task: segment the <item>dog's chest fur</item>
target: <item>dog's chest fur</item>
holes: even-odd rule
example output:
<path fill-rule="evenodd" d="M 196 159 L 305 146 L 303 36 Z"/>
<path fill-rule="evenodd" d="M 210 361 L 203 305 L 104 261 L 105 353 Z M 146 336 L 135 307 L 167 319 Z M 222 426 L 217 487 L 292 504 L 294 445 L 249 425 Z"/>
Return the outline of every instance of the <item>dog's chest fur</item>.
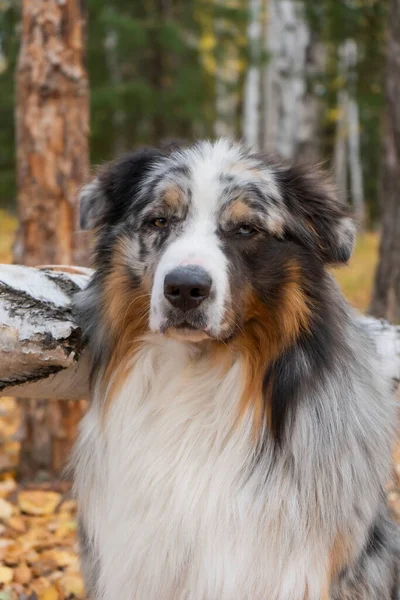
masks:
<path fill-rule="evenodd" d="M 251 414 L 238 421 L 238 406 L 243 384 L 240 358 L 222 375 L 221 367 L 206 357 L 197 356 L 185 345 L 166 340 L 145 345 L 137 355 L 129 375 L 112 401 L 105 420 L 95 401 L 84 421 L 78 448 L 77 487 L 87 532 L 97 548 L 99 563 L 98 598 L 110 600 L 234 600 L 319 600 L 326 584 L 329 551 L 337 525 L 330 521 L 330 514 L 316 514 L 323 498 L 313 498 L 315 481 L 319 477 L 320 494 L 324 494 L 324 483 L 307 455 L 318 456 L 318 448 L 297 450 L 298 465 L 290 463 L 286 455 L 277 457 L 267 443 L 258 457 Z M 298 414 L 298 426 L 312 445 L 306 421 Z M 328 477 L 327 496 L 331 494 L 332 477 Z M 337 508 L 332 497 L 332 516 Z"/>

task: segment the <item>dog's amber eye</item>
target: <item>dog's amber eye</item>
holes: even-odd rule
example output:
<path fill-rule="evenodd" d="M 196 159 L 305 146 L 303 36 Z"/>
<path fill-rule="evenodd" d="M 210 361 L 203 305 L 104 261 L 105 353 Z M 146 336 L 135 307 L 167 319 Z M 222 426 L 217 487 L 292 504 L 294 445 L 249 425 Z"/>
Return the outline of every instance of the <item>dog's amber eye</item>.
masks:
<path fill-rule="evenodd" d="M 237 235 L 244 236 L 249 236 L 254 234 L 255 232 L 256 234 L 256 229 L 251 225 L 240 225 L 242 226 L 238 227 L 236 231 Z"/>
<path fill-rule="evenodd" d="M 159 217 L 152 220 L 152 224 L 156 227 L 162 229 L 162 228 L 166 228 L 168 226 L 168 222 L 166 218 L 162 217 Z"/>

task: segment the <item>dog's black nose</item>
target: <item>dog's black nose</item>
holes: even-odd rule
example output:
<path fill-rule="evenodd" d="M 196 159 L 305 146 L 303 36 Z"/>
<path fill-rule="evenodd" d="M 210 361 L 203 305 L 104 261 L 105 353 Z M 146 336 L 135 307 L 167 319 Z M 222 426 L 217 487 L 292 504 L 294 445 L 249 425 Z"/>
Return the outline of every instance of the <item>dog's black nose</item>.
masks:
<path fill-rule="evenodd" d="M 211 278 L 205 270 L 196 266 L 178 267 L 166 275 L 164 282 L 164 295 L 167 299 L 174 307 L 179 308 L 185 311 L 196 308 L 209 296 L 211 288 L 212 282 Z"/>

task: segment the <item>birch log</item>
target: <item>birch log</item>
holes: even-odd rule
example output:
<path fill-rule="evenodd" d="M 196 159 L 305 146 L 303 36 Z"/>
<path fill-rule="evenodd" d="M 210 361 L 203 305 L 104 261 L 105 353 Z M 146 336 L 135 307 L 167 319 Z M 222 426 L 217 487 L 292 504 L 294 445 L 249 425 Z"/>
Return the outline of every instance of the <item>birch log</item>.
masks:
<path fill-rule="evenodd" d="M 55 267 L 38 269 L 14 265 L 0 265 L 0 395 L 9 396 L 39 398 L 80 399 L 88 395 L 88 362 L 85 356 L 80 329 L 72 319 L 71 300 L 73 294 L 86 286 L 90 278 L 91 270 L 77 267 Z"/>
<path fill-rule="evenodd" d="M 44 267 L 40 269 L 11 265 L 0 265 L 0 396 L 10 396 L 75 400 L 88 395 L 89 363 L 79 327 L 74 321 L 71 308 L 71 297 L 86 286 L 92 274 L 92 270 L 75 267 Z M 385 374 L 393 380 L 396 391 L 400 395 L 400 326 L 394 326 L 384 321 L 360 315 L 360 321 L 373 338 L 384 366 Z"/>

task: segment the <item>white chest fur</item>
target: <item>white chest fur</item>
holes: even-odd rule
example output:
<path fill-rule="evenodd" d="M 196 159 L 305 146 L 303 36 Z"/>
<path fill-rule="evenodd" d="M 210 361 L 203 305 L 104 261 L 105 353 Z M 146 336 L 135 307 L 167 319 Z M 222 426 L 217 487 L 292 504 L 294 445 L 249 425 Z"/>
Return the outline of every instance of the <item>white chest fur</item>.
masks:
<path fill-rule="evenodd" d="M 194 359 L 187 347 L 176 342 L 166 341 L 146 346 L 137 357 L 131 371 L 102 424 L 95 401 L 83 423 L 78 450 L 77 485 L 85 526 L 97 549 L 100 567 L 98 599 L 107 600 L 305 600 L 319 600 L 324 585 L 328 545 L 323 532 L 312 526 L 312 520 L 283 464 L 276 466 L 267 447 L 261 460 L 256 460 L 251 417 L 237 422 L 237 411 L 242 385 L 240 360 L 226 374 L 204 357 Z"/>

